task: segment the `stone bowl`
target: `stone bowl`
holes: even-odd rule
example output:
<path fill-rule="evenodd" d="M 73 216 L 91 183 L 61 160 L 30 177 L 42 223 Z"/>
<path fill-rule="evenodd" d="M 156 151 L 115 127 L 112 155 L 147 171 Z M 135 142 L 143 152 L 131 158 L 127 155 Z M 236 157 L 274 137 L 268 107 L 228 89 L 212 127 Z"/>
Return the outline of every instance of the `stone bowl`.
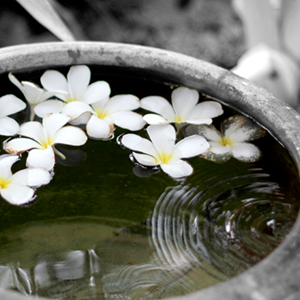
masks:
<path fill-rule="evenodd" d="M 154 80 L 177 85 L 182 85 L 197 89 L 204 93 L 214 97 L 254 119 L 271 133 L 289 152 L 293 158 L 299 171 L 300 165 L 300 115 L 292 108 L 284 102 L 277 99 L 265 90 L 235 75 L 229 71 L 195 58 L 172 52 L 153 48 L 127 44 L 95 42 L 53 42 L 49 43 L 19 45 L 0 49 L 0 73 L 19 72 L 30 70 L 52 68 L 78 64 L 97 65 L 109 72 L 117 70 L 119 75 L 126 74 L 145 77 Z M 298 218 L 292 229 L 281 244 L 270 254 L 266 258 L 237 277 L 208 288 L 176 299 L 235 300 L 265 300 L 300 299 L 300 218 Z M 7 300 L 24 300 L 30 298 L 11 291 L 0 289 L 0 298 Z"/>

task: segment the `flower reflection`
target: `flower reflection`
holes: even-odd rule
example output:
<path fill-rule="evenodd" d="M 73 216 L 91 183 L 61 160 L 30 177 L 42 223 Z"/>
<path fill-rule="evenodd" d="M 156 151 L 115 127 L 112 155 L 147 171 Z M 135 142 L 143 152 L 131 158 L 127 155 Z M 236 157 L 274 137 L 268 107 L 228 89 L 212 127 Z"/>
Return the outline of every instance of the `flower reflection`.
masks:
<path fill-rule="evenodd" d="M 128 266 L 121 266 L 112 270 L 102 278 L 103 285 L 103 289 L 109 300 L 121 297 L 128 299 L 143 298 L 148 299 L 159 299 L 183 295 L 187 294 L 218 282 L 227 278 L 212 267 L 207 266 L 206 262 L 209 262 L 209 255 L 204 245 L 200 239 L 195 239 L 196 234 L 191 231 L 192 227 L 184 212 L 186 206 L 195 196 L 195 191 L 185 187 L 180 186 L 166 189 L 157 202 L 149 220 L 150 230 L 150 242 L 153 248 L 153 252 L 147 263 Z"/>
<path fill-rule="evenodd" d="M 18 266 L 0 266 L 0 284 L 1 288 L 11 289 L 16 290 L 26 295 L 35 295 L 65 299 L 71 295 L 76 295 L 76 299 L 81 299 L 80 295 L 85 296 L 96 296 L 97 292 L 95 288 L 94 276 L 98 274 L 100 270 L 100 266 L 99 257 L 95 254 L 94 250 L 87 250 L 85 251 L 72 251 L 61 254 L 61 260 L 57 260 L 53 255 L 45 253 L 40 255 L 37 259 L 37 264 L 31 269 L 23 269 Z"/>
<path fill-rule="evenodd" d="M 80 227 L 82 221 L 74 223 L 69 219 L 63 223 L 52 224 L 53 222 L 33 226 L 33 230 L 28 230 L 29 226 L 15 234 L 13 240 L 0 248 L 2 261 L 6 261 L 5 254 L 10 256 L 12 251 L 17 253 L 15 266 L 0 266 L 0 286 L 20 291 L 24 294 L 44 296 L 57 299 L 87 299 L 95 297 L 102 299 L 158 299 L 183 295 L 208 287 L 237 274 L 257 262 L 257 258 L 263 256 L 261 245 L 265 237 L 253 232 L 254 224 L 272 221 L 272 226 L 284 222 L 274 218 L 279 215 L 271 206 L 267 217 L 265 202 L 266 189 L 273 189 L 274 185 L 265 186 L 264 191 L 259 190 L 245 196 L 245 187 L 241 189 L 241 183 L 236 177 L 234 186 L 226 184 L 221 194 L 218 184 L 219 179 L 213 176 L 210 183 L 195 186 L 185 183 L 167 188 L 155 204 L 154 210 L 144 224 L 127 224 L 120 229 L 100 224 L 94 220 L 88 227 Z M 254 195 L 261 194 L 262 214 L 253 213 L 259 201 Z M 34 258 L 29 267 L 21 268 L 24 263 L 28 266 L 28 253 L 32 253 Z M 3 240 L 12 235 L 12 231 L 0 236 Z M 253 181 L 250 175 L 246 186 L 252 187 Z M 277 201 L 282 214 L 283 200 Z M 242 205 L 232 205 L 232 198 L 236 200 Z M 256 255 L 249 257 L 249 251 L 257 251 Z M 274 237 L 269 237 L 268 244 L 274 242 Z M 63 251 L 67 249 L 82 249 L 73 251 Z M 289 214 L 293 209 L 284 208 Z M 95 245 L 89 248 L 84 245 Z M 248 246 L 249 239 L 253 241 Z M 28 252 L 28 246 L 33 248 Z M 263 186 L 264 180 L 259 186 Z M 202 212 L 207 212 L 207 216 Z"/>

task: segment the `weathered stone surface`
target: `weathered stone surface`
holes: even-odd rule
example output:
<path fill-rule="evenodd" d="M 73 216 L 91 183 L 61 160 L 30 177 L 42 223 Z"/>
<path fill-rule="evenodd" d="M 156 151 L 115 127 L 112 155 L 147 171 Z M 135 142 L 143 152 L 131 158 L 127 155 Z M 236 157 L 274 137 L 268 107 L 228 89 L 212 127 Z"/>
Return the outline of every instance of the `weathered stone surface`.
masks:
<path fill-rule="evenodd" d="M 42 68 L 65 65 L 80 64 L 87 64 L 100 65 L 113 71 L 117 67 L 119 74 L 125 74 L 129 72 L 132 75 L 154 78 L 170 83 L 184 85 L 198 89 L 226 103 L 252 117 L 262 125 L 284 145 L 288 148 L 299 169 L 300 163 L 300 115 L 285 103 L 273 97 L 270 93 L 227 71 L 214 65 L 183 55 L 172 52 L 146 47 L 121 44 L 88 42 L 73 42 L 69 43 L 54 43 L 26 45 L 0 49 L 0 72 L 14 72 L 23 71 L 29 68 Z M 175 299 L 236 300 L 295 300 L 300 298 L 300 219 L 298 218 L 294 228 L 278 248 L 258 264 L 236 278 L 190 295 Z M 11 293 L 0 290 L 0 299 L 16 300 L 29 298 L 16 296 Z"/>

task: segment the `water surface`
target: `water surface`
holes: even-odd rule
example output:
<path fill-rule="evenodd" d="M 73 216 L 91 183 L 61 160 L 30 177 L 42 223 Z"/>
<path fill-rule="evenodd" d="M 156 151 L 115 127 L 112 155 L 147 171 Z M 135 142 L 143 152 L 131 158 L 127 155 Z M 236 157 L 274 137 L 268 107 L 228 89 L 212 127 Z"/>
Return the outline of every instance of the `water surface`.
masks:
<path fill-rule="evenodd" d="M 31 294 L 60 299 L 157 299 L 186 294 L 221 282 L 239 274 L 258 262 L 278 246 L 291 229 L 299 211 L 299 184 L 297 171 L 287 151 L 269 135 L 255 142 L 263 152 L 263 157 L 257 163 L 244 163 L 233 159 L 223 164 L 217 164 L 198 157 L 188 160 L 195 170 L 192 176 L 181 180 L 175 180 L 159 170 L 146 170 L 134 165 L 129 158 L 130 153 L 119 146 L 115 138 L 126 131 L 117 128 L 114 139 L 107 141 L 90 140 L 82 147 L 66 147 L 62 148 L 67 157 L 66 161 L 58 160 L 54 170 L 55 174 L 51 183 L 38 189 L 36 201 L 27 206 L 15 207 L 0 200 L 0 287 L 17 290 L 26 295 Z M 166 97 L 170 94 L 170 86 L 129 78 L 125 79 L 120 87 L 118 78 L 109 77 L 107 80 L 115 93 L 134 93 L 140 97 L 158 93 Z M 217 124 L 235 111 L 225 107 L 225 114 L 215 120 Z M 139 134 L 146 136 L 144 129 Z M 26 159 L 24 154 L 20 164 Z"/>

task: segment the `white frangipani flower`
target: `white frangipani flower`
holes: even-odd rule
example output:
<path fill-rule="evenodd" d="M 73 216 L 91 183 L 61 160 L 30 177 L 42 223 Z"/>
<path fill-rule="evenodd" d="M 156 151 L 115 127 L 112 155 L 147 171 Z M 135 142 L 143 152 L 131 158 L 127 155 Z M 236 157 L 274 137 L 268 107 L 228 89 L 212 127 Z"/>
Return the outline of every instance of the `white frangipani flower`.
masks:
<path fill-rule="evenodd" d="M 19 124 L 13 119 L 7 116 L 16 113 L 26 108 L 26 104 L 21 100 L 15 96 L 11 94 L 7 94 L 9 95 L 2 96 L 0 99 L 0 135 L 9 136 L 15 135 L 18 132 L 19 128 Z"/>
<path fill-rule="evenodd" d="M 28 102 L 30 106 L 31 112 L 30 116 L 30 120 L 33 120 L 35 115 L 34 109 L 36 105 L 54 96 L 54 93 L 47 91 L 42 88 L 41 89 L 38 85 L 28 81 L 21 81 L 21 82 L 11 73 L 10 72 L 8 76 L 10 80 L 10 81 L 22 92 L 25 98 Z"/>
<path fill-rule="evenodd" d="M 51 176 L 49 172 L 44 169 L 40 168 L 30 168 L 24 169 L 12 174 L 11 169 L 12 165 L 19 159 L 19 156 L 5 154 L 0 156 L 0 194 L 5 200 L 11 204 L 16 205 L 22 205 L 32 201 L 35 191 L 32 187 L 36 188 L 42 185 L 48 184 L 51 180 Z"/>
<path fill-rule="evenodd" d="M 31 150 L 28 154 L 26 164 L 30 167 L 39 167 L 51 170 L 55 164 L 55 153 L 60 154 L 55 148 L 55 144 L 62 144 L 76 146 L 84 145 L 88 138 L 82 129 L 72 126 L 67 126 L 63 127 L 66 123 L 70 121 L 70 117 L 64 114 L 50 113 L 43 118 L 43 124 L 35 121 L 27 122 L 20 126 L 19 134 L 25 137 L 12 139 L 5 144 L 5 151 L 11 154 L 19 154 L 26 151 Z"/>
<path fill-rule="evenodd" d="M 143 119 L 149 124 L 156 124 L 175 123 L 179 124 L 183 123 L 194 124 L 212 124 L 212 118 L 219 116 L 223 113 L 222 107 L 220 103 L 213 101 L 205 101 L 198 104 L 199 97 L 199 93 L 195 90 L 184 87 L 179 87 L 174 90 L 171 95 L 172 105 L 164 98 L 160 96 L 149 96 L 141 99 L 141 108 L 154 112 L 156 114 L 146 114 Z"/>
<path fill-rule="evenodd" d="M 112 136 L 114 129 L 114 124 L 120 127 L 134 131 L 142 129 L 146 124 L 141 114 L 131 111 L 140 108 L 140 101 L 135 95 L 117 95 L 110 98 L 105 98 L 90 105 L 78 102 L 73 102 L 66 106 L 64 108 L 62 112 L 70 116 L 73 121 L 77 122 L 76 116 L 80 115 L 80 119 L 86 123 L 86 130 L 89 137 L 99 139 L 106 139 Z"/>
<path fill-rule="evenodd" d="M 35 107 L 35 112 L 39 117 L 43 117 L 46 113 L 57 113 L 62 112 L 63 108 L 67 106 L 70 103 L 79 101 L 86 104 L 85 108 L 90 104 L 100 101 L 109 97 L 111 90 L 109 84 L 105 81 L 98 81 L 90 84 L 91 72 L 87 66 L 83 65 L 76 66 L 72 66 L 67 74 L 67 78 L 61 73 L 55 70 L 48 70 L 41 76 L 41 83 L 45 89 L 54 93 L 56 97 L 61 100 L 49 100 L 40 104 Z M 80 111 L 78 115 L 74 116 L 74 118 L 78 118 L 85 111 Z"/>
<path fill-rule="evenodd" d="M 126 148 L 134 151 L 133 156 L 140 165 L 148 167 L 160 166 L 162 170 L 170 176 L 176 178 L 186 177 L 192 174 L 193 170 L 190 164 L 182 160 L 182 158 L 188 158 L 200 155 L 209 149 L 209 144 L 203 137 L 196 135 L 191 136 L 184 139 L 175 144 L 176 136 L 175 128 L 169 124 L 165 124 L 163 125 L 151 125 L 146 129 L 151 141 L 134 134 L 127 134 L 122 137 L 121 142 Z"/>
<path fill-rule="evenodd" d="M 207 139 L 210 145 L 209 150 L 203 154 L 201 156 L 209 160 L 220 163 L 228 161 L 232 157 L 244 162 L 255 162 L 260 158 L 261 152 L 258 147 L 248 142 L 249 141 L 253 141 L 266 135 L 266 131 L 258 125 L 245 117 L 240 115 L 236 115 L 224 120 L 221 124 L 221 133 L 212 125 L 189 125 L 186 129 L 186 134 L 189 135 L 199 134 Z"/>

